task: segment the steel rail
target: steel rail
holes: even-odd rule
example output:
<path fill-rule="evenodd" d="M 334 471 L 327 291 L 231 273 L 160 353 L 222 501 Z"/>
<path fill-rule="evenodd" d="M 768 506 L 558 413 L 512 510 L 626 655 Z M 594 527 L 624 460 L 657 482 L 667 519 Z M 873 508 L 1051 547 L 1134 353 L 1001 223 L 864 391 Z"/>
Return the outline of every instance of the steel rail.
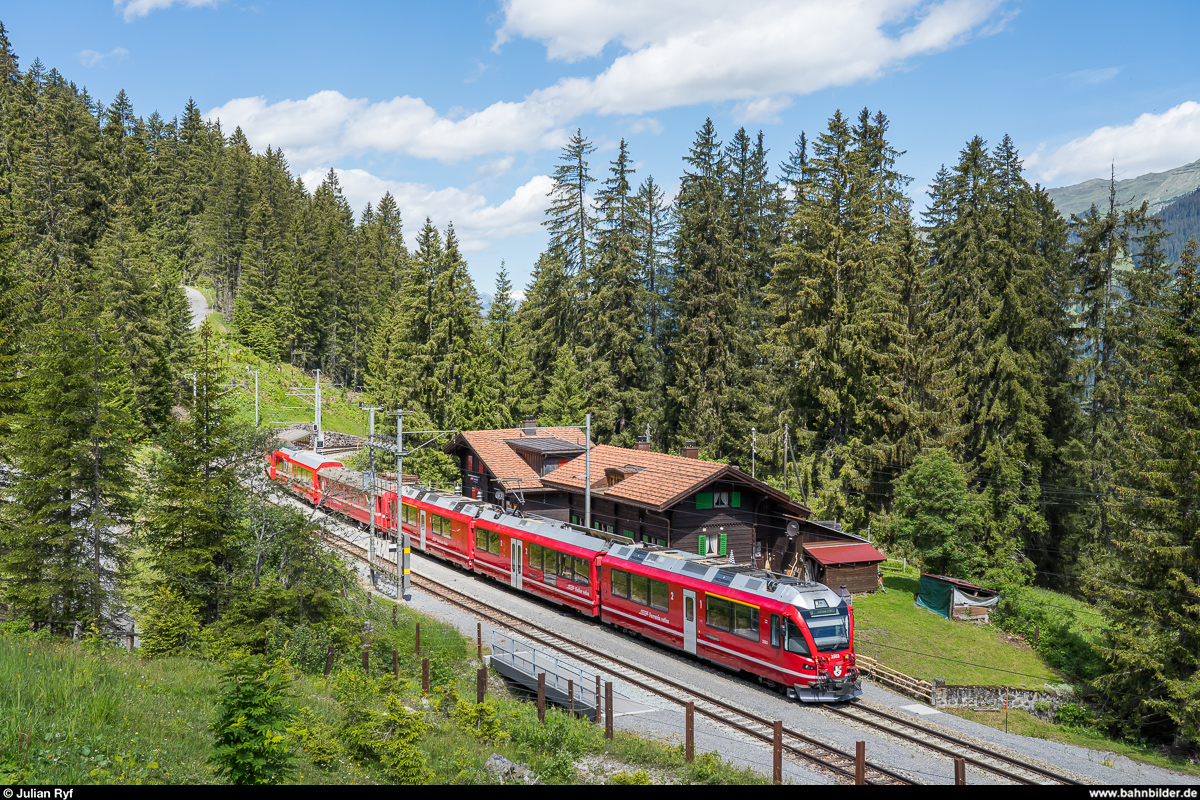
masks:
<path fill-rule="evenodd" d="M 859 703 L 854 703 L 843 708 L 825 707 L 824 711 L 886 731 L 896 736 L 953 757 L 962 757 L 966 762 L 986 771 L 1028 784 L 1037 784 L 1003 769 L 922 740 L 917 737 L 856 716 L 854 712 L 865 712 L 888 720 L 896 724 L 909 728 L 980 754 L 984 757 L 1000 761 L 1031 773 L 1068 785 L 1085 785 L 1080 782 L 1015 758 L 991 751 L 972 743 Z"/>
<path fill-rule="evenodd" d="M 768 729 L 772 728 L 771 722 L 750 712 L 735 707 L 613 656 L 576 642 L 571 642 L 535 623 L 488 606 L 445 584 L 413 571 L 412 576 L 416 581 L 428 584 L 424 587 L 452 604 L 495 621 L 496 615 L 502 615 L 522 626 L 567 643 L 565 647 L 541 638 L 540 643 L 555 650 L 578 658 L 581 651 L 646 677 Z M 995 752 L 864 705 L 852 704 L 848 708 L 871 714 L 964 748 L 981 755 L 1067 785 L 1084 785 L 1070 778 Z M 962 758 L 976 768 L 1025 785 L 1040 785 L 1036 782 L 1001 768 L 897 730 L 887 725 L 829 706 L 821 706 L 823 710 L 952 758 Z M 832 754 L 852 765 L 854 756 L 785 727 L 783 734 Z M 773 741 L 773 737 L 696 706 L 697 713 L 764 741 Z M 854 774 L 819 757 L 784 744 L 786 751 L 846 777 L 853 778 Z M 684 701 L 627 675 L 621 675 L 623 679 L 645 690 L 676 703 Z M 912 785 L 914 781 L 877 765 L 868 763 L 868 768 L 892 781 Z M 365 549 L 335 534 L 330 534 L 333 542 L 361 552 L 349 553 L 366 564 Z M 320 513 L 337 516 L 335 511 L 316 508 Z M 448 597 L 447 592 L 465 598 L 465 602 Z M 603 668 L 592 660 L 590 666 Z M 383 556 L 376 556 L 386 562 L 391 560 Z"/>
<path fill-rule="evenodd" d="M 677 697 L 622 672 L 595 662 L 591 656 L 640 674 L 733 714 L 739 715 L 764 728 L 772 730 L 771 735 L 754 729 L 699 706 L 694 706 L 695 712 L 764 742 L 773 743 L 773 722 L 752 713 L 737 708 L 582 644 L 571 642 L 535 623 L 486 605 L 434 579 L 412 572 L 413 581 L 447 602 L 510 629 L 526 628 L 521 633 L 547 647 L 580 660 L 599 670 L 618 675 L 625 681 L 674 703 L 686 704 Z M 852 781 L 855 773 L 837 763 L 801 749 L 784 743 L 783 750 Z M 825 744 L 785 727 L 784 734 L 835 756 L 844 764 L 853 765 L 856 757 L 835 747 Z M 895 783 L 914 785 L 915 781 L 867 761 L 867 769 L 878 777 L 874 780 L 867 779 L 870 785 L 885 785 Z M 364 563 L 369 562 L 362 547 L 335 534 L 327 534 L 326 539 L 334 546 Z M 537 631 L 537 635 L 530 635 L 528 628 Z M 449 595 L 456 595 L 466 600 L 459 600 Z M 589 654 L 581 657 L 579 650 Z"/>

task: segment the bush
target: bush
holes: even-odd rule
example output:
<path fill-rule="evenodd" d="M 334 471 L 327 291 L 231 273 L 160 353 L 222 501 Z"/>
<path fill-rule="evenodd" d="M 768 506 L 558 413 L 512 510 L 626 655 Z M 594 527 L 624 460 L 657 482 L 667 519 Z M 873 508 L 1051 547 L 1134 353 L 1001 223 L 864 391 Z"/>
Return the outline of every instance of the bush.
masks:
<path fill-rule="evenodd" d="M 1055 713 L 1055 722 L 1066 727 L 1083 728 L 1091 727 L 1094 721 L 1091 713 L 1087 708 L 1074 703 L 1064 703 Z"/>
<path fill-rule="evenodd" d="M 297 722 L 287 730 L 297 737 L 311 761 L 318 766 L 326 769 L 332 767 L 344 753 L 333 727 L 321 720 L 308 706 L 301 709 Z"/>
<path fill-rule="evenodd" d="M 613 774 L 608 782 L 611 785 L 654 785 L 647 772 L 643 770 L 638 770 L 634 772 L 620 772 Z"/>
<path fill-rule="evenodd" d="M 141 654 L 145 659 L 176 654 L 196 647 L 200 638 L 200 629 L 198 608 L 169 586 L 164 585 L 157 590 L 145 608 L 140 622 L 141 638 Z"/>
<path fill-rule="evenodd" d="M 288 738 L 285 733 L 294 712 L 284 704 L 288 694 L 289 678 L 279 664 L 269 665 L 261 657 L 251 656 L 233 661 L 222 674 L 221 697 L 216 719 L 209 725 L 216 739 L 212 762 L 216 765 L 218 774 L 239 785 L 278 784 L 291 773 L 293 756 Z"/>

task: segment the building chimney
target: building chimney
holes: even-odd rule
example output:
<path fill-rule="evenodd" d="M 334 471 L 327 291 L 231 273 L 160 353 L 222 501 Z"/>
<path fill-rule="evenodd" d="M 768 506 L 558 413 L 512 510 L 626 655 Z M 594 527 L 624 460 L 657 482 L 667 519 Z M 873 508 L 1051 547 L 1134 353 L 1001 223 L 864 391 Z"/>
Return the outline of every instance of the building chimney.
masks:
<path fill-rule="evenodd" d="M 637 441 L 636 448 L 639 451 L 650 451 L 650 444 L 647 438 L 648 437 L 640 436 Z"/>
<path fill-rule="evenodd" d="M 527 436 L 537 436 L 537 422 L 535 418 L 531 416 L 527 416 L 524 420 L 522 427 L 522 435 Z"/>
<path fill-rule="evenodd" d="M 698 459 L 699 450 L 695 441 L 685 441 L 682 453 L 684 458 Z"/>

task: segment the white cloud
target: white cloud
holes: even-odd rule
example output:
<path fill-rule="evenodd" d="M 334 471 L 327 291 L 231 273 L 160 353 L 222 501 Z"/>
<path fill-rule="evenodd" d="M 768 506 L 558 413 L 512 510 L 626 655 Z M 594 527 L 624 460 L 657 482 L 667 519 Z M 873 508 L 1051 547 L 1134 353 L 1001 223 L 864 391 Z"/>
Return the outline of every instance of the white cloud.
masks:
<path fill-rule="evenodd" d="M 138 17 L 143 17 L 156 10 L 168 8 L 174 5 L 181 4 L 191 7 L 215 6 L 219 0 L 113 0 L 114 8 L 122 14 L 127 23 Z"/>
<path fill-rule="evenodd" d="M 387 180 L 360 169 L 335 169 L 343 193 L 354 210 L 359 213 L 368 202 L 376 205 L 386 192 L 390 191 L 397 203 L 404 221 L 406 237 L 411 247 L 414 238 L 427 217 L 441 229 L 453 222 L 463 250 L 469 252 L 483 250 L 495 239 L 528 234 L 540 229 L 548 194 L 553 184 L 552 179 L 544 175 L 535 176 L 516 189 L 512 196 L 498 205 L 489 205 L 486 196 L 454 187 L 439 189 L 426 184 Z M 328 168 L 314 168 L 300 175 L 310 192 L 318 187 L 328 172 Z"/>
<path fill-rule="evenodd" d="M 302 100 L 285 100 L 270 104 L 262 97 L 238 98 L 211 110 L 205 116 L 211 120 L 219 119 L 227 132 L 239 125 L 255 148 L 283 147 L 290 160 L 302 168 L 350 154 L 371 151 L 456 161 L 490 152 L 535 151 L 559 146 L 567 138 L 553 116 L 525 103 L 499 102 L 456 121 L 440 115 L 422 99 L 405 96 L 375 103 L 346 97 L 339 92 L 326 90 Z"/>
<path fill-rule="evenodd" d="M 848 0 L 834 5 L 823 0 L 756 0 L 735 4 L 713 0 L 665 0 L 656 4 L 630 0 L 583 0 L 577 4 L 550 0 L 507 0 L 496 46 L 518 35 L 544 42 L 551 59 L 575 60 L 603 53 L 606 44 L 615 43 L 625 49 L 597 76 L 565 78 L 518 101 L 502 101 L 470 113 L 438 113 L 421 98 L 404 96 L 373 103 L 324 90 L 305 99 L 268 103 L 261 97 L 235 99 L 208 113 L 230 128 L 239 124 L 255 146 L 278 145 L 302 168 L 368 150 L 455 161 L 490 153 L 532 152 L 561 146 L 569 123 L 584 114 L 639 115 L 677 106 L 733 100 L 735 116 L 743 120 L 773 120 L 795 95 L 875 79 L 915 57 L 955 46 L 993 24 L 1001 0 Z"/>
<path fill-rule="evenodd" d="M 1118 173 L 1130 177 L 1180 166 L 1200 158 L 1200 103 L 1187 101 L 1160 114 L 1145 113 L 1128 125 L 1102 127 L 1086 136 L 1075 139 L 1048 153 L 1043 145 L 1027 160 L 1026 165 L 1045 184 L 1068 185 L 1077 181 L 1106 176 L 1114 164 Z"/>
<path fill-rule="evenodd" d="M 780 121 L 779 112 L 791 106 L 792 102 L 791 97 L 783 96 L 781 97 L 764 97 L 740 102 L 734 107 L 733 116 L 740 123 L 759 122 L 772 123 Z"/>
<path fill-rule="evenodd" d="M 1067 75 L 1068 80 L 1075 85 L 1095 85 L 1106 82 L 1114 77 L 1121 71 L 1121 67 L 1107 67 L 1109 68 L 1086 69 L 1073 72 Z"/>
<path fill-rule="evenodd" d="M 86 50 L 80 51 L 77 55 L 80 62 L 84 67 L 91 68 L 99 66 L 105 66 L 106 62 L 121 62 L 129 55 L 129 51 L 121 47 L 116 47 L 108 53 L 102 53 L 91 50 Z"/>
<path fill-rule="evenodd" d="M 530 96 L 528 101 L 575 109 L 577 113 L 643 113 L 673 106 L 728 100 L 741 101 L 807 93 L 878 77 L 915 56 L 933 53 L 959 44 L 991 19 L 1001 0 L 848 0 L 835 4 L 819 0 L 758 0 L 733 4 L 716 0 L 685 2 L 678 0 L 649 4 L 636 0 L 595 0 L 565 5 L 557 0 L 508 0 L 496 46 L 519 34 L 545 43 L 550 58 L 572 60 L 600 54 L 607 43 L 616 43 L 627 50 L 596 78 L 569 78 Z"/>

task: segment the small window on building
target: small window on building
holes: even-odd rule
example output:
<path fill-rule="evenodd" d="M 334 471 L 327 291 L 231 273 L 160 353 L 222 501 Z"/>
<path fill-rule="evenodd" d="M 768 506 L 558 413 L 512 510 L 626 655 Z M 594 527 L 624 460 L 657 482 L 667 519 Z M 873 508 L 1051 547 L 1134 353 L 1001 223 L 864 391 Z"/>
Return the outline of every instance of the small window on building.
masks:
<path fill-rule="evenodd" d="M 712 505 L 713 508 L 729 507 L 729 492 L 714 492 L 712 495 L 713 500 Z"/>

